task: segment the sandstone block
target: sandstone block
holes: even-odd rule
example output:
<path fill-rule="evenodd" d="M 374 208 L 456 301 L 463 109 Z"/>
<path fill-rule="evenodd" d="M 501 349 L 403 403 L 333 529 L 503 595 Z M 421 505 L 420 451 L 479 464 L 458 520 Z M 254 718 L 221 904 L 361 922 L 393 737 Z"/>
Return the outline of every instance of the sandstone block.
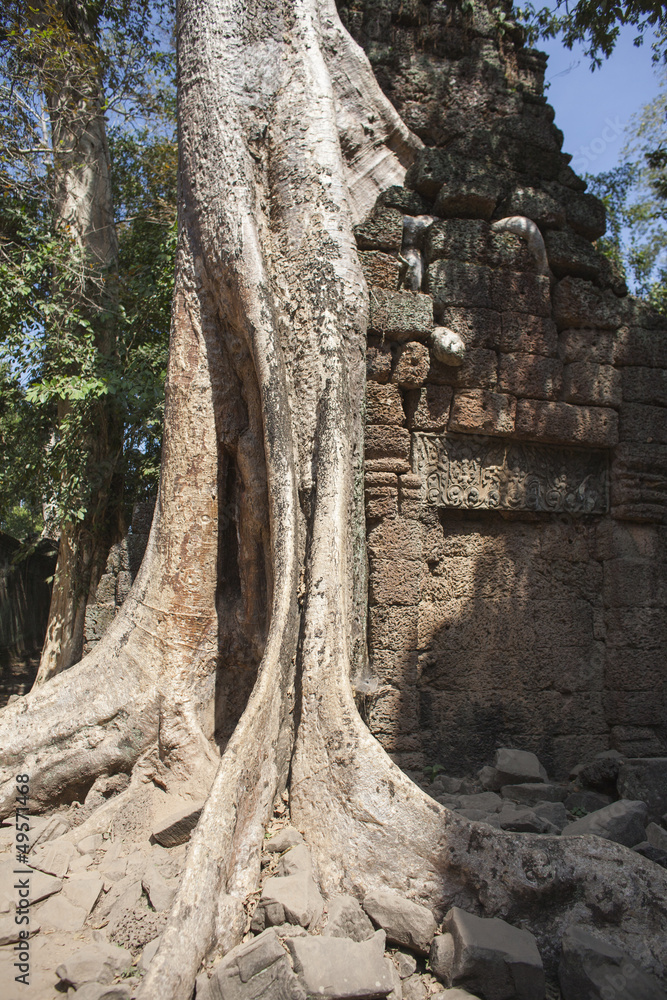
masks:
<path fill-rule="evenodd" d="M 577 362 L 567 365 L 564 371 L 564 400 L 569 403 L 609 407 L 619 407 L 622 399 L 621 378 L 621 373 L 610 365 L 604 365 L 588 362 Z"/>
<path fill-rule="evenodd" d="M 379 250 L 400 251 L 403 237 L 403 213 L 396 209 L 383 206 L 379 206 L 374 209 L 370 217 L 365 221 L 355 226 L 355 236 L 358 247 L 362 250 Z"/>
<path fill-rule="evenodd" d="M 391 472 L 369 472 L 367 464 L 365 479 L 365 509 L 367 519 L 372 520 L 395 517 L 398 512 L 398 476 Z"/>
<path fill-rule="evenodd" d="M 66 882 L 64 888 L 64 894 L 73 905 L 84 909 L 87 916 L 92 911 L 102 892 L 104 883 L 100 877 L 92 873 L 85 872 L 75 876 L 71 876 Z"/>
<path fill-rule="evenodd" d="M 287 850 L 281 855 L 277 871 L 279 876 L 286 876 L 303 873 L 312 874 L 312 860 L 310 852 L 305 843 L 295 845 Z"/>
<path fill-rule="evenodd" d="M 364 941 L 373 937 L 375 932 L 372 923 L 356 899 L 345 895 L 338 895 L 329 900 L 327 921 L 323 932 L 324 936 L 347 938 L 356 942 Z"/>
<path fill-rule="evenodd" d="M 439 313 L 439 319 L 442 325 L 457 332 L 469 349 L 482 348 L 493 348 L 498 346 L 502 338 L 501 314 L 488 308 L 469 308 L 454 306 L 442 309 Z"/>
<path fill-rule="evenodd" d="M 443 923 L 444 938 L 451 937 L 451 942 L 438 942 L 439 947 L 430 953 L 431 966 L 436 976 L 449 986 L 462 986 L 489 1000 L 545 1000 L 545 980 L 542 962 L 534 936 L 497 918 L 480 918 L 455 907 L 448 912 Z"/>
<path fill-rule="evenodd" d="M 554 317 L 559 329 L 578 328 L 615 329 L 620 326 L 623 318 L 619 300 L 611 293 L 604 292 L 589 282 L 577 277 L 565 277 L 559 282 L 554 291 L 553 298 Z"/>
<path fill-rule="evenodd" d="M 444 431 L 447 425 L 453 392 L 450 386 L 429 384 L 422 388 L 409 393 L 407 399 L 407 414 L 408 426 L 411 430 L 432 431 Z"/>
<path fill-rule="evenodd" d="M 392 357 L 391 350 L 389 345 L 376 343 L 374 344 L 369 343 L 366 354 L 367 378 L 368 382 L 372 381 L 380 383 L 387 383 L 390 379 L 391 375 Z"/>
<path fill-rule="evenodd" d="M 411 519 L 399 518 L 387 521 L 368 529 L 368 552 L 371 559 L 406 559 L 420 563 L 422 546 L 421 527 Z"/>
<path fill-rule="evenodd" d="M 173 883 L 169 883 L 153 865 L 145 873 L 142 879 L 142 885 L 154 910 L 158 912 L 169 910 L 173 902 L 177 889 L 177 885 Z"/>
<path fill-rule="evenodd" d="M 287 954 L 274 931 L 269 929 L 250 941 L 233 948 L 214 969 L 208 983 L 201 982 L 204 1000 L 280 1000 L 306 1000 L 306 994 L 293 971 Z M 200 983 L 198 979 L 197 998 L 200 996 Z"/>
<path fill-rule="evenodd" d="M 400 392 L 396 386 L 391 384 L 381 384 L 368 381 L 366 389 L 366 417 L 367 423 L 377 425 L 395 425 L 402 426 L 405 422 L 405 416 Z"/>
<path fill-rule="evenodd" d="M 565 444 L 576 444 L 594 447 L 613 447 L 618 441 L 618 414 L 613 410 L 608 408 L 575 406 L 567 403 L 534 401 L 529 399 L 520 399 L 517 404 L 516 413 L 516 434 L 533 440 Z"/>
<path fill-rule="evenodd" d="M 394 557 L 389 559 L 377 558 L 371 558 L 369 578 L 369 600 L 371 604 L 390 605 L 415 605 L 419 604 L 420 585 L 422 566 L 420 561 Z"/>
<path fill-rule="evenodd" d="M 625 326 L 618 330 L 615 357 L 615 363 L 621 366 L 631 366 L 667 368 L 667 339 L 663 329 L 649 329 L 638 326 Z"/>
<path fill-rule="evenodd" d="M 492 280 L 495 274 L 489 267 L 444 260 L 438 260 L 428 266 L 426 273 L 426 289 L 432 297 L 435 308 L 440 310 L 453 306 L 464 306 L 476 308 L 497 308 L 492 295 Z"/>
<path fill-rule="evenodd" d="M 545 245 L 550 267 L 556 277 L 563 278 L 569 275 L 579 278 L 594 280 L 598 280 L 605 269 L 606 258 L 592 247 L 591 242 L 571 231 L 564 230 L 545 233 Z"/>
<path fill-rule="evenodd" d="M 78 990 L 84 983 L 95 982 L 102 984 L 109 984 L 115 977 L 131 967 L 132 963 L 132 956 L 129 951 L 109 944 L 99 942 L 80 949 L 64 961 L 56 970 L 56 975 L 67 986 L 71 986 Z"/>
<path fill-rule="evenodd" d="M 144 973 L 146 973 L 156 953 L 160 943 L 161 937 L 156 937 L 145 946 L 142 951 L 139 959 L 137 963 L 137 968 Z"/>
<path fill-rule="evenodd" d="M 466 350 L 461 364 L 457 366 L 448 365 L 432 359 L 429 381 L 435 384 L 445 384 L 464 389 L 494 388 L 497 381 L 497 356 L 495 351 L 480 349 Z"/>
<path fill-rule="evenodd" d="M 359 258 L 368 286 L 384 288 L 395 291 L 398 287 L 401 266 L 397 256 L 384 252 L 375 250 L 359 251 Z"/>
<path fill-rule="evenodd" d="M 501 335 L 497 342 L 498 349 L 505 353 L 514 353 L 535 354 L 553 357 L 557 354 L 558 338 L 556 326 L 550 318 L 535 316 L 513 311 L 504 311 L 502 315 L 502 328 Z"/>
<path fill-rule="evenodd" d="M 546 783 L 547 779 L 547 773 L 540 763 L 536 755 L 531 752 L 501 747 L 496 752 L 494 760 L 494 766 L 496 773 L 496 778 L 500 788 L 504 785 L 519 784 L 530 782 Z"/>
<path fill-rule="evenodd" d="M 612 330 L 580 329 L 565 329 L 559 336 L 559 353 L 561 358 L 566 364 L 582 362 L 604 365 L 610 365 L 614 364 L 615 348 L 615 336 Z"/>
<path fill-rule="evenodd" d="M 62 878 L 67 874 L 72 860 L 78 856 L 78 852 L 73 844 L 63 836 L 36 848 L 29 856 L 29 866 L 57 878 Z"/>
<path fill-rule="evenodd" d="M 558 975 L 563 1000 L 630 1000 L 664 1000 L 667 995 L 655 978 L 646 973 L 617 947 L 592 933 L 582 925 L 572 924 L 563 935 Z"/>
<path fill-rule="evenodd" d="M 30 898 L 31 904 L 36 903 L 53 895 L 61 890 L 63 886 L 63 880 L 41 872 L 37 871 L 30 878 Z M 8 884 L 6 887 L 6 893 L 11 899 L 14 894 L 12 889 Z M 16 880 L 12 876 L 11 880 L 12 884 Z M 4 886 L 0 882 L 0 891 Z"/>
<path fill-rule="evenodd" d="M 425 344 L 412 341 L 399 346 L 396 352 L 396 358 L 391 381 L 402 388 L 411 389 L 421 386 L 427 379 L 431 362 L 429 351 Z"/>
<path fill-rule="evenodd" d="M 527 354 L 502 354 L 500 358 L 498 384 L 498 389 L 518 397 L 527 397 L 541 399 L 552 399 L 556 397 L 561 387 L 563 366 L 558 360 L 537 355 Z"/>
<path fill-rule="evenodd" d="M 610 725 L 660 725 L 664 719 L 664 710 L 662 702 L 664 688 L 662 680 L 652 691 L 643 689 L 637 690 L 627 689 L 620 691 L 606 691 L 604 695 L 605 718 Z"/>
<path fill-rule="evenodd" d="M 635 758 L 626 760 L 620 767 L 617 785 L 619 794 L 624 798 L 640 799 L 647 804 L 650 820 L 659 821 L 661 816 L 667 812 L 667 757 L 657 757 L 655 758 Z"/>
<path fill-rule="evenodd" d="M 427 954 L 436 932 L 436 924 L 431 910 L 406 898 L 393 890 L 375 890 L 364 897 L 363 908 L 373 921 L 385 931 L 388 940 L 422 954 Z"/>
<path fill-rule="evenodd" d="M 500 827 L 505 830 L 516 832 L 528 832 L 540 834 L 545 834 L 551 832 L 558 832 L 552 824 L 533 810 L 523 806 L 517 806 L 514 802 L 506 801 L 503 805 L 498 816 Z"/>
<path fill-rule="evenodd" d="M 621 799 L 567 825 L 562 832 L 562 836 L 594 835 L 631 847 L 645 839 L 648 810 L 645 802 Z"/>
<path fill-rule="evenodd" d="M 514 433 L 517 408 L 517 399 L 512 396 L 482 389 L 457 392 L 454 397 L 448 428 L 449 430 L 467 433 L 481 433 L 491 435 L 502 435 Z"/>
<path fill-rule="evenodd" d="M 487 264 L 491 230 L 488 223 L 478 220 L 457 218 L 436 221 L 429 229 L 424 242 L 424 257 L 427 264 L 440 259 L 449 259 L 460 263 Z"/>
<path fill-rule="evenodd" d="M 433 303 L 430 296 L 417 292 L 402 291 L 392 292 L 382 289 L 372 289 L 370 297 L 369 331 L 393 341 L 403 342 L 409 339 L 425 339 L 431 332 L 433 325 Z"/>
<path fill-rule="evenodd" d="M 158 821 L 151 832 L 155 841 L 165 847 L 173 847 L 187 842 L 190 838 L 191 833 L 199 819 L 203 804 L 188 803 L 180 806 Z"/>
<path fill-rule="evenodd" d="M 491 286 L 491 306 L 500 311 L 510 311 L 548 318 L 551 314 L 551 295 L 549 278 L 543 275 L 528 273 L 497 271 L 492 273 Z"/>
<path fill-rule="evenodd" d="M 500 790 L 501 796 L 514 802 L 532 806 L 539 802 L 564 802 L 568 792 L 566 787 L 545 782 L 534 781 L 503 785 Z M 496 769 L 493 768 L 493 779 L 495 782 Z"/>
<path fill-rule="evenodd" d="M 567 811 L 563 803 L 559 802 L 543 801 L 545 802 L 539 802 L 533 806 L 533 811 L 536 815 L 550 824 L 554 831 L 560 833 L 568 823 Z"/>
<path fill-rule="evenodd" d="M 623 399 L 627 402 L 637 402 L 662 406 L 667 406 L 667 371 L 663 369 L 639 367 L 627 367 L 622 370 L 622 381 Z"/>
<path fill-rule="evenodd" d="M 650 443 L 667 444 L 667 408 L 659 406 L 651 406 L 638 403 L 627 403 L 622 407 L 620 425 L 620 436 L 622 441 L 629 441 L 641 443 Z"/>
<path fill-rule="evenodd" d="M 311 875 L 307 871 L 288 876 L 278 876 L 267 879 L 263 889 L 258 908 L 264 915 L 265 926 L 282 924 L 286 922 L 296 924 L 306 928 L 318 922 L 323 912 L 323 900 Z M 260 919 L 259 915 L 256 911 L 256 916 Z"/>
<path fill-rule="evenodd" d="M 393 979 L 384 957 L 385 934 L 379 930 L 369 940 L 357 942 L 338 937 L 309 937 L 287 938 L 286 943 L 292 957 L 295 972 L 309 997 L 324 997 L 333 1000 L 359 1000 L 386 996 L 393 990 Z"/>
<path fill-rule="evenodd" d="M 282 853 L 291 848 L 304 843 L 302 834 L 293 827 L 288 826 L 283 828 L 271 837 L 269 841 L 265 843 L 264 848 L 269 853 Z"/>

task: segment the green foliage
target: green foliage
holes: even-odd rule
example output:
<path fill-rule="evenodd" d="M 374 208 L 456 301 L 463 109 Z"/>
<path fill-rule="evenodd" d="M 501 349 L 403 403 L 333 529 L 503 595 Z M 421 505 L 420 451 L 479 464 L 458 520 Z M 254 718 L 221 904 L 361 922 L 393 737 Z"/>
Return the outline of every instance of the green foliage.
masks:
<path fill-rule="evenodd" d="M 176 149 L 174 131 L 173 51 L 159 23 L 171 24 L 169 3 L 126 0 L 103 4 L 40 4 L 43 18 L 27 17 L 22 3 L 8 3 L 0 15 L 0 448 L 0 528 L 27 533 L 40 527 L 42 506 L 45 502 L 58 519 L 84 520 L 111 471 L 122 486 L 127 507 L 155 489 L 159 470 L 164 390 L 176 238 Z M 88 257 L 69 230 L 57 224 L 53 186 L 54 158 L 52 120 L 48 107 L 49 87 L 55 93 L 63 74 L 80 83 L 80 94 L 103 92 L 107 117 L 114 121 L 109 133 L 119 255 L 117 265 L 105 269 Z"/>
<path fill-rule="evenodd" d="M 663 4 L 633 2 L 600 4 L 585 0 L 574 2 L 567 0 L 556 0 L 555 5 L 537 7 L 531 3 L 516 9 L 517 18 L 527 28 L 530 40 L 534 42 L 539 38 L 552 38 L 560 36 L 564 45 L 571 49 L 576 43 L 583 43 L 586 56 L 591 60 L 592 68 L 599 67 L 604 59 L 611 55 L 622 27 L 631 26 L 636 28 L 635 45 L 642 45 L 647 32 L 656 31 L 659 37 L 653 46 L 654 60 L 665 59 L 667 52 L 664 32 L 667 25 L 667 12 Z"/>
<path fill-rule="evenodd" d="M 598 241 L 598 247 L 621 267 L 635 293 L 645 298 L 661 312 L 667 312 L 667 232 L 665 226 L 667 219 L 667 72 L 663 72 L 659 94 L 631 122 L 628 143 L 624 151 L 625 162 L 614 170 L 586 178 L 590 191 L 602 199 L 607 207 L 608 231 L 604 239 Z"/>

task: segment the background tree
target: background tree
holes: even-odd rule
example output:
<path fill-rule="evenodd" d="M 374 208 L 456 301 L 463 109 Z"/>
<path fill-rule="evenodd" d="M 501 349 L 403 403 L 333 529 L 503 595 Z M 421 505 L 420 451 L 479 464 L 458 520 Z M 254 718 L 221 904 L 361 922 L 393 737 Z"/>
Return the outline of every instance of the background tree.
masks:
<path fill-rule="evenodd" d="M 342 27 L 332 0 L 181 0 L 178 28 L 180 177 L 179 233 L 159 499 L 147 552 L 131 593 L 103 640 L 86 659 L 2 712 L 0 726 L 5 781 L 0 798 L 1 816 L 14 808 L 16 766 L 31 776 L 31 807 L 38 811 L 67 794 L 83 793 L 101 773 L 132 772 L 130 786 L 87 819 L 78 835 L 106 828 L 114 811 L 140 801 L 150 784 L 191 797 L 206 796 L 175 905 L 139 997 L 178 1000 L 189 998 L 203 955 L 236 944 L 246 928 L 245 898 L 257 885 L 264 831 L 275 797 L 289 784 L 292 821 L 306 836 L 324 893 L 396 886 L 437 907 L 452 899 L 477 912 L 527 920 L 548 952 L 575 907 L 578 919 L 601 919 L 600 898 L 623 870 L 623 890 L 614 899 L 612 920 L 633 928 L 656 961 L 667 959 L 666 875 L 619 847 L 566 838 L 545 842 L 470 824 L 432 801 L 391 761 L 357 715 L 349 678 L 363 656 L 366 612 L 362 425 L 368 296 L 352 233 L 355 221 L 366 216 L 380 192 L 400 179 L 421 144 L 407 129 L 378 87 L 367 59 Z M 246 704 L 235 698 L 234 667 L 242 662 L 254 683 Z M 214 740 L 216 719 L 224 716 L 231 732 L 219 756 Z"/>
<path fill-rule="evenodd" d="M 167 75 L 172 53 L 158 46 L 158 33 L 147 18 L 158 6 L 139 1 L 98 7 L 84 3 L 45 3 L 34 9 L 17 2 L 5 9 L 2 37 L 4 73 L 0 95 L 5 112 L 2 140 L 3 185 L 9 196 L 3 204 L 0 270 L 3 370 L 8 392 L 0 422 L 8 461 L 0 486 L 5 511 L 29 513 L 36 528 L 40 503 L 62 529 L 50 619 L 37 682 L 80 659 L 86 599 L 96 585 L 110 544 L 124 529 L 124 507 L 156 483 L 175 229 L 175 158 L 173 132 L 173 97 Z M 112 115 L 117 168 L 111 173 L 106 121 Z M 16 418 L 18 405 L 31 419 L 20 425 Z"/>

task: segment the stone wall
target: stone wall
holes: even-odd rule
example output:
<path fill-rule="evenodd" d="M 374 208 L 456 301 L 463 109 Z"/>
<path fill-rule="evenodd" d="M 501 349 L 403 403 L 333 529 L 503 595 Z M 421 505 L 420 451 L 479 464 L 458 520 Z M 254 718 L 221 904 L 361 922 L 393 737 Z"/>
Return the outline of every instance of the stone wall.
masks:
<path fill-rule="evenodd" d="M 341 8 L 342 17 L 367 51 L 387 95 L 427 145 L 406 176 L 405 187 L 388 190 L 356 235 L 372 299 L 368 359 L 366 486 L 370 573 L 369 645 L 375 680 L 365 708 L 372 730 L 405 769 L 441 762 L 450 773 L 463 773 L 489 761 L 495 747 L 508 744 L 536 751 L 551 772 L 559 775 L 588 753 L 613 747 L 631 755 L 666 753 L 665 686 L 667 529 L 667 332 L 664 320 L 628 295 L 625 284 L 593 244 L 605 230 L 604 209 L 573 172 L 542 91 L 545 56 L 524 47 L 511 21 L 500 31 L 492 11 L 478 2 L 467 15 L 454 3 L 367 2 Z M 444 346 L 451 331 L 464 342 L 462 357 Z M 497 224 L 519 215 L 522 223 Z"/>

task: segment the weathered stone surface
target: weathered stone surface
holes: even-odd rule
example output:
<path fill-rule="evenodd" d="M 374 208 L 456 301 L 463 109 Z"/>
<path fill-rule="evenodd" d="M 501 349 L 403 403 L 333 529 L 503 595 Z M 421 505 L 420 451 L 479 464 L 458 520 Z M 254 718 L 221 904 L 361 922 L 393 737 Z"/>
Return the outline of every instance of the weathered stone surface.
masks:
<path fill-rule="evenodd" d="M 402 945 L 423 954 L 427 953 L 436 931 L 436 925 L 432 912 L 426 907 L 409 900 L 392 890 L 375 890 L 364 897 L 363 908 L 373 921 L 385 931 L 389 941 Z"/>
<path fill-rule="evenodd" d="M 486 390 L 477 390 L 457 391 L 454 397 L 448 426 L 450 431 L 466 433 L 479 433 L 493 435 L 511 434 L 514 432 L 517 407 L 517 399 L 512 396 Z"/>
<path fill-rule="evenodd" d="M 444 934 L 436 937 L 430 956 L 430 964 L 435 975 L 448 986 L 463 987 L 488 1000 L 545 1000 L 545 978 L 540 955 L 533 935 L 496 918 L 488 919 L 480 918 L 455 907 L 448 912 L 443 922 Z"/>
<path fill-rule="evenodd" d="M 546 819 L 538 815 L 535 811 L 524 806 L 519 806 L 507 800 L 498 814 L 500 828 L 515 832 L 529 832 L 543 834 L 557 831 L 553 825 Z"/>
<path fill-rule="evenodd" d="M 611 330 L 581 329 L 566 329 L 559 336 L 559 355 L 565 364 L 575 363 L 598 364 L 608 366 L 614 364 L 615 350 L 615 334 Z"/>
<path fill-rule="evenodd" d="M 410 450 L 410 433 L 405 429 L 397 426 L 377 425 L 370 425 L 366 427 L 365 442 L 365 455 L 367 460 L 388 460 L 386 471 L 395 471 L 400 472 L 409 471 L 408 461 Z"/>
<path fill-rule="evenodd" d="M 419 387 L 426 381 L 431 363 L 429 351 L 426 345 L 412 341 L 407 343 L 400 345 L 396 352 L 396 358 L 392 374 L 391 381 L 405 389 L 411 389 Z"/>
<path fill-rule="evenodd" d="M 504 311 L 501 316 L 501 331 L 496 343 L 499 350 L 506 353 L 521 353 L 554 357 L 558 349 L 558 335 L 556 325 L 550 318 L 529 315 L 513 311 Z"/>
<path fill-rule="evenodd" d="M 369 286 L 389 289 L 395 291 L 398 287 L 401 266 L 397 256 L 376 250 L 359 251 L 359 259 L 367 282 Z"/>
<path fill-rule="evenodd" d="M 358 901 L 352 897 L 344 895 L 332 897 L 328 904 L 327 922 L 322 933 L 326 936 L 347 938 L 357 942 L 366 940 L 374 936 L 374 927 Z"/>
<path fill-rule="evenodd" d="M 400 250 L 403 236 L 403 213 L 396 209 L 383 206 L 377 206 L 368 219 L 355 227 L 355 234 L 357 245 L 361 250 Z"/>
<path fill-rule="evenodd" d="M 500 347 L 502 339 L 502 326 L 501 315 L 497 311 L 486 308 L 470 308 L 455 306 L 439 310 L 438 320 L 444 326 L 456 332 L 463 340 L 468 349 Z"/>
<path fill-rule="evenodd" d="M 92 911 L 102 892 L 104 883 L 100 877 L 93 873 L 84 872 L 67 879 L 63 889 L 64 894 L 73 905 L 84 909 L 87 915 Z"/>
<path fill-rule="evenodd" d="M 548 277 L 532 273 L 526 273 L 503 271 L 492 271 L 491 286 L 491 301 L 492 307 L 502 312 L 512 311 L 547 318 L 551 317 L 551 296 L 550 283 Z"/>
<path fill-rule="evenodd" d="M 646 833 L 647 841 L 653 846 L 659 849 L 667 851 L 667 829 L 655 822 L 650 822 L 646 829 Z"/>
<path fill-rule="evenodd" d="M 391 208 L 399 209 L 402 213 L 417 216 L 425 213 L 428 208 L 428 202 L 416 192 L 401 186 L 392 186 L 383 192 L 381 196 L 382 203 Z"/>
<path fill-rule="evenodd" d="M 261 920 L 260 913 L 264 916 L 264 926 L 282 924 L 286 922 L 308 927 L 318 922 L 323 912 L 323 900 L 311 875 L 305 871 L 288 876 L 268 878 L 264 886 L 256 917 Z"/>
<path fill-rule="evenodd" d="M 409 393 L 407 399 L 407 413 L 408 425 L 412 430 L 435 431 L 444 431 L 447 425 L 453 392 L 449 385 L 428 385 Z"/>
<path fill-rule="evenodd" d="M 63 885 L 63 880 L 47 874 L 37 871 L 30 878 L 30 898 L 31 904 L 36 903 L 53 895 L 61 890 Z M 15 882 L 17 876 L 11 877 L 11 883 Z M 0 891 L 5 887 L 0 882 Z M 13 887 L 9 891 L 13 893 Z"/>
<path fill-rule="evenodd" d="M 626 402 L 639 402 L 667 407 L 667 370 L 659 368 L 627 367 L 621 370 L 623 398 Z"/>
<path fill-rule="evenodd" d="M 498 373 L 498 390 L 515 395 L 539 399 L 555 399 L 561 389 L 563 370 L 562 363 L 556 359 L 530 354 L 503 354 L 500 358 Z"/>
<path fill-rule="evenodd" d="M 51 929 L 69 932 L 75 932 L 82 928 L 87 916 L 87 910 L 82 906 L 76 905 L 70 901 L 61 893 L 56 896 L 52 896 L 38 906 L 36 911 L 40 924 Z"/>
<path fill-rule="evenodd" d="M 556 831 L 560 833 L 568 823 L 567 810 L 562 802 L 544 801 L 535 804 L 532 808 L 534 813 L 540 818 L 547 821 Z"/>
<path fill-rule="evenodd" d="M 503 805 L 502 797 L 493 791 L 479 792 L 481 793 L 463 794 L 458 796 L 458 807 L 462 809 L 479 809 L 485 812 L 499 812 Z"/>
<path fill-rule="evenodd" d="M 367 379 L 370 382 L 387 383 L 391 376 L 392 358 L 391 347 L 387 344 L 368 344 L 366 355 Z"/>
<path fill-rule="evenodd" d="M 497 382 L 497 356 L 495 351 L 480 349 L 465 350 L 459 364 L 446 363 L 437 359 L 435 346 L 433 349 L 433 358 L 429 375 L 429 382 L 437 384 L 445 384 L 462 389 L 493 388 Z M 441 354 L 441 358 L 448 355 Z"/>
<path fill-rule="evenodd" d="M 665 1000 L 667 995 L 655 978 L 644 971 L 618 948 L 580 925 L 574 924 L 567 929 L 562 940 L 562 951 L 558 975 L 563 1000 L 644 1000 Z"/>
<path fill-rule="evenodd" d="M 13 912 L 9 915 L 0 915 L 0 946 L 10 945 L 19 942 L 20 938 L 20 933 L 23 928 L 16 924 L 15 918 Z M 41 925 L 34 914 L 31 919 L 30 927 L 28 929 L 31 938 L 41 930 Z"/>
<path fill-rule="evenodd" d="M 667 757 L 660 758 L 637 758 L 626 760 L 620 767 L 617 785 L 619 794 L 624 798 L 641 800 L 647 804 L 649 818 L 654 821 L 658 821 L 667 810 Z"/>
<path fill-rule="evenodd" d="M 655 847 L 647 840 L 633 847 L 632 850 L 636 853 L 642 856 L 666 869 L 667 869 L 667 850 Z"/>
<path fill-rule="evenodd" d="M 91 982 L 83 985 L 76 993 L 77 1000 L 129 1000 L 131 993 L 129 987 L 122 984 L 106 985 Z"/>
<path fill-rule="evenodd" d="M 430 334 L 433 324 L 433 304 L 430 296 L 417 292 L 400 291 L 392 292 L 381 289 L 373 289 L 370 296 L 369 331 L 391 340 L 403 342 L 409 339 L 424 339 Z"/>
<path fill-rule="evenodd" d="M 563 397 L 566 402 L 577 404 L 612 407 L 619 407 L 622 399 L 621 378 L 621 373 L 610 365 L 601 365 L 589 362 L 576 362 L 566 366 L 564 371 L 563 392 Z"/>
<path fill-rule="evenodd" d="M 667 408 L 660 406 L 653 406 L 637 403 L 626 403 L 621 410 L 620 431 L 620 440 L 641 443 L 648 443 L 667 444 Z"/>
<path fill-rule="evenodd" d="M 368 424 L 383 425 L 395 425 L 402 426 L 405 422 L 405 416 L 400 392 L 396 385 L 368 382 L 366 393 L 366 419 Z"/>
<path fill-rule="evenodd" d="M 56 970 L 56 975 L 64 984 L 72 986 L 76 989 L 88 982 L 97 982 L 106 985 L 132 965 L 132 956 L 129 951 L 109 944 L 99 942 L 80 949 L 64 961 Z"/>
<path fill-rule="evenodd" d="M 491 233 L 489 224 L 482 221 L 457 218 L 437 221 L 429 228 L 424 244 L 424 258 L 428 264 L 440 259 L 451 260 L 461 263 L 488 264 L 489 248 Z"/>
<path fill-rule="evenodd" d="M 367 941 L 358 942 L 336 937 L 315 937 L 287 938 L 286 943 L 292 957 L 295 972 L 305 988 L 308 996 L 330 998 L 334 1000 L 355 1000 L 363 998 L 379 998 L 387 996 L 393 988 L 392 976 L 384 958 L 385 933 L 379 930 Z"/>
<path fill-rule="evenodd" d="M 606 210 L 602 201 L 592 194 L 582 193 L 569 194 L 566 202 L 567 222 L 573 229 L 588 240 L 595 241 L 606 233 Z"/>
<path fill-rule="evenodd" d="M 161 937 L 156 937 L 145 946 L 142 951 L 139 959 L 137 963 L 137 968 L 143 973 L 147 972 L 150 965 L 156 953 L 160 943 Z"/>
<path fill-rule="evenodd" d="M 215 967 L 208 983 L 201 981 L 203 1000 L 306 1000 L 306 994 L 293 971 L 287 954 L 274 931 L 269 929 L 254 939 L 235 948 Z M 200 981 L 198 981 L 197 994 L 198 1000 L 200 996 Z"/>
<path fill-rule="evenodd" d="M 522 186 L 514 189 L 510 195 L 502 204 L 501 209 L 503 216 L 513 216 L 518 215 L 526 217 L 533 221 L 541 228 L 561 228 L 565 222 L 565 211 L 561 204 L 544 191 L 530 186 Z"/>
<path fill-rule="evenodd" d="M 648 816 L 648 810 L 645 802 L 622 799 L 567 825 L 562 832 L 562 836 L 594 835 L 631 847 L 646 839 L 646 827 Z"/>
<path fill-rule="evenodd" d="M 604 271 L 606 258 L 592 247 L 588 240 L 571 231 L 563 230 L 550 232 L 545 234 L 545 245 L 551 269 L 557 278 L 563 278 L 569 275 L 580 278 L 592 280 L 598 280 Z"/>
<path fill-rule="evenodd" d="M 589 789 L 612 794 L 616 791 L 616 785 L 623 758 L 617 751 L 610 751 L 597 755 L 594 760 L 584 763 L 576 772 L 576 779 Z M 639 799 L 643 797 L 639 795 L 627 795 L 623 797 Z"/>
<path fill-rule="evenodd" d="M 496 751 L 494 765 L 498 787 L 505 785 L 547 781 L 547 773 L 540 763 L 536 755 L 530 752 L 511 748 L 501 747 Z"/>
<path fill-rule="evenodd" d="M 170 909 L 174 899 L 177 889 L 177 885 L 173 883 L 169 884 L 154 866 L 150 866 L 142 878 L 142 886 L 147 895 L 151 905 L 155 911 L 160 912 Z"/>
<path fill-rule="evenodd" d="M 615 329 L 619 327 L 622 321 L 622 314 L 618 299 L 611 293 L 606 293 L 582 278 L 566 277 L 557 284 L 553 296 L 554 317 L 559 329 L 578 328 Z"/>
<path fill-rule="evenodd" d="M 83 855 L 90 853 L 94 853 L 104 847 L 104 837 L 100 834 L 94 834 L 76 841 L 76 846 L 79 852 Z"/>
<path fill-rule="evenodd" d="M 500 791 L 501 796 L 515 802 L 529 805 L 533 805 L 541 801 L 564 802 L 568 794 L 568 789 L 561 785 L 556 785 L 545 782 L 525 782 L 501 786 Z"/>
<path fill-rule="evenodd" d="M 203 804 L 184 804 L 161 819 L 154 827 L 152 833 L 153 838 L 164 847 L 173 847 L 187 842 L 198 821 Z"/>
<path fill-rule="evenodd" d="M 402 980 L 407 978 L 415 973 L 417 964 L 415 956 L 412 954 L 398 951 L 391 957 Z"/>
<path fill-rule="evenodd" d="M 293 845 L 281 855 L 278 867 L 278 875 L 285 876 L 304 872 L 310 874 L 312 873 L 312 860 L 310 852 L 305 843 Z"/>
<path fill-rule="evenodd" d="M 435 308 L 439 310 L 454 306 L 464 306 L 478 308 L 497 308 L 492 296 L 492 285 L 493 271 L 488 267 L 447 260 L 438 260 L 429 265 L 426 271 L 425 288 L 433 298 Z"/>
<path fill-rule="evenodd" d="M 612 466 L 611 497 L 612 510 L 615 517 L 632 521 L 660 522 L 667 511 L 667 447 L 661 445 L 621 442 L 615 450 Z"/>
<path fill-rule="evenodd" d="M 63 877 L 67 874 L 71 861 L 79 854 L 71 841 L 61 837 L 37 848 L 29 855 L 29 862 L 30 867 L 59 878 Z"/>
<path fill-rule="evenodd" d="M 593 447 L 610 448 L 619 442 L 618 415 L 614 410 L 608 408 L 575 406 L 562 402 L 545 402 L 528 399 L 520 399 L 517 404 L 516 413 L 516 434 L 530 438 L 547 442 L 586 445 Z"/>

